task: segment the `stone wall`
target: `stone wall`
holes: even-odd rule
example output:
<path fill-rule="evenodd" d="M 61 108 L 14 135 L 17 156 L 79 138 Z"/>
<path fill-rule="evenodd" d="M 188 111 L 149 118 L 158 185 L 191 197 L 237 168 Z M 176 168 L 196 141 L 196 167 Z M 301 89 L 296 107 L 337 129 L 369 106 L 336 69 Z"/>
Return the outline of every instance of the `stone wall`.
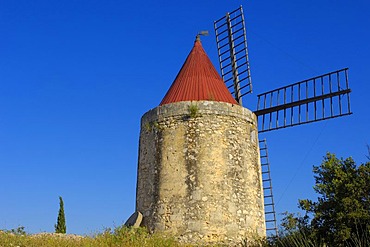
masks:
<path fill-rule="evenodd" d="M 236 243 L 246 238 L 253 239 L 259 236 L 265 236 L 265 230 L 262 183 L 256 122 L 256 117 L 252 112 L 245 108 L 227 103 L 208 101 L 180 102 L 161 106 L 151 110 L 142 117 L 140 139 L 137 190 L 136 209 L 144 215 L 143 224 L 151 231 L 159 231 L 177 236 L 182 242 L 197 243 Z"/>

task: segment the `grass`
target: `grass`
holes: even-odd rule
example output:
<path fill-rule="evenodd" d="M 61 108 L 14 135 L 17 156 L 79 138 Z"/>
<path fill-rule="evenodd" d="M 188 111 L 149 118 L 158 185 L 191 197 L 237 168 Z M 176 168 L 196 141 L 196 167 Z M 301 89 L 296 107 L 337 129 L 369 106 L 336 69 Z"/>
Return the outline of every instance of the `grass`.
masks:
<path fill-rule="evenodd" d="M 264 247 L 328 247 L 333 245 L 318 241 L 318 240 L 313 237 L 308 235 L 301 231 L 296 231 L 287 234 L 278 238 L 271 239 L 270 243 L 265 243 Z M 370 247 L 370 233 L 365 231 L 365 234 L 354 234 L 348 239 L 344 242 L 339 245 L 334 245 L 339 247 Z"/>
<path fill-rule="evenodd" d="M 149 234 L 145 228 L 128 228 L 123 225 L 112 230 L 108 229 L 101 233 L 96 234 L 93 236 L 81 236 L 70 234 L 43 233 L 37 234 L 28 234 L 24 231 L 24 227 L 10 230 L 0 231 L 0 247 L 180 247 L 203 246 L 205 245 L 199 245 L 181 244 L 173 238 L 156 233 L 157 234 Z M 251 245 L 246 242 L 239 245 L 243 247 L 252 247 L 256 246 L 261 247 L 262 244 Z M 226 245 L 208 245 L 206 246 L 222 247 L 226 247 Z"/>
<path fill-rule="evenodd" d="M 184 246 L 175 241 L 174 239 L 162 236 L 158 234 L 149 234 L 146 230 L 141 228 L 137 229 L 132 229 L 125 227 L 118 227 L 113 230 L 107 229 L 102 233 L 97 234 L 93 236 L 81 236 L 65 234 L 56 234 L 44 233 L 31 235 L 24 232 L 10 231 L 4 231 L 0 232 L 0 247 L 96 247 L 141 247 L 150 246 L 154 247 L 179 246 Z"/>
<path fill-rule="evenodd" d="M 178 243 L 175 239 L 158 234 L 150 234 L 143 228 L 133 229 L 121 226 L 112 230 L 108 229 L 93 236 L 82 236 L 67 234 L 61 234 L 43 233 L 30 235 L 26 233 L 23 227 L 10 230 L 0 231 L 0 247 L 150 247 L 189 247 L 194 245 L 186 245 Z M 257 246 L 262 247 L 326 247 L 330 246 L 323 243 L 318 243 L 303 233 L 299 231 L 269 242 L 263 240 L 259 241 L 254 245 L 246 242 L 240 246 L 247 247 Z M 361 247 L 370 246 L 370 238 L 367 233 L 366 236 L 353 236 L 342 246 L 355 247 Z"/>

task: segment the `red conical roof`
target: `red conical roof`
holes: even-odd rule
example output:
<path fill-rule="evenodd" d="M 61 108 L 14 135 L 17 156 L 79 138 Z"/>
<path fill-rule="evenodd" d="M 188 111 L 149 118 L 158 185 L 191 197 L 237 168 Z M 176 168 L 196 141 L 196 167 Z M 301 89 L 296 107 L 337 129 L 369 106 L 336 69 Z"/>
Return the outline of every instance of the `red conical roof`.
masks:
<path fill-rule="evenodd" d="M 228 90 L 222 79 L 214 67 L 204 50 L 199 39 L 197 38 L 191 51 L 176 78 L 165 96 L 161 101 L 160 105 L 183 101 L 199 101 L 204 100 L 226 102 L 234 104 L 238 104 L 231 94 Z"/>

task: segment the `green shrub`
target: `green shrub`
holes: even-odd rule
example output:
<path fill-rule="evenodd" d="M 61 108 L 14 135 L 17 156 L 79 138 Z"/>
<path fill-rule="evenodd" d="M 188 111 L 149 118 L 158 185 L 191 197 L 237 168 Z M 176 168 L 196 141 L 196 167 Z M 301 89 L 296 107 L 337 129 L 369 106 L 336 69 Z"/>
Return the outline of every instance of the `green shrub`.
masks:
<path fill-rule="evenodd" d="M 192 118 L 194 118 L 198 116 L 199 109 L 197 105 L 191 104 L 191 106 L 190 104 L 188 108 L 189 112 L 189 116 Z"/>

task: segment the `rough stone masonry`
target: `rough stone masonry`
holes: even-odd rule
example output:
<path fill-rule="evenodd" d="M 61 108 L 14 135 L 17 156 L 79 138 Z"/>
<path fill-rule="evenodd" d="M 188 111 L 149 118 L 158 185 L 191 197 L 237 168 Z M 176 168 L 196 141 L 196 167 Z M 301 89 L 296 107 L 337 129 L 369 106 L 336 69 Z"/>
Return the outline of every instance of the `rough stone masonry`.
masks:
<path fill-rule="evenodd" d="M 212 101 L 185 101 L 160 106 L 149 111 L 142 117 L 140 138 L 137 189 L 136 210 L 143 214 L 143 225 L 153 232 L 161 232 L 178 237 L 181 241 L 189 243 L 221 243 L 236 244 L 244 239 L 252 240 L 258 237 L 264 237 L 266 233 L 265 225 L 262 182 L 256 121 L 256 117 L 253 112 L 238 105 L 228 103 Z"/>

